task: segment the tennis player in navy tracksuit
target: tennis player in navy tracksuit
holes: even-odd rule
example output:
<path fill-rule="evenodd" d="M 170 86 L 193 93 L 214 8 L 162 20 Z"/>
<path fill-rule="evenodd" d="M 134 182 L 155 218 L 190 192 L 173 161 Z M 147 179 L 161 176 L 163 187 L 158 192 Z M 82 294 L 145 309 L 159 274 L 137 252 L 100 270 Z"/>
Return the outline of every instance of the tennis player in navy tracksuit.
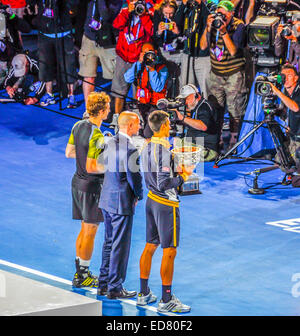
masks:
<path fill-rule="evenodd" d="M 133 217 L 137 201 L 143 199 L 142 178 L 139 167 L 139 155 L 137 150 L 131 142 L 131 135 L 138 135 L 140 121 L 136 113 L 126 111 L 121 113 L 118 121 L 119 127 L 119 133 L 108 142 L 105 149 L 106 153 L 105 166 L 106 168 L 104 181 L 99 206 L 103 212 L 105 228 L 105 238 L 102 253 L 102 262 L 100 270 L 98 295 L 107 295 L 109 299 L 122 298 L 130 298 L 136 295 L 136 291 L 126 291 L 123 286 L 126 276 L 131 240 Z"/>

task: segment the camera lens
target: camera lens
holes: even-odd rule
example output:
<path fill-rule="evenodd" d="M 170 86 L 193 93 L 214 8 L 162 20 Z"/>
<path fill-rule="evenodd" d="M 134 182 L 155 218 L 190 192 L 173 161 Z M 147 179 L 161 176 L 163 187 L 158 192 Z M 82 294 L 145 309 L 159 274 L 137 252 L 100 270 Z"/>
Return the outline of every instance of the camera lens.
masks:
<path fill-rule="evenodd" d="M 249 31 L 249 41 L 253 44 L 259 46 L 263 46 L 267 44 L 269 42 L 270 38 L 268 29 L 254 28 Z"/>

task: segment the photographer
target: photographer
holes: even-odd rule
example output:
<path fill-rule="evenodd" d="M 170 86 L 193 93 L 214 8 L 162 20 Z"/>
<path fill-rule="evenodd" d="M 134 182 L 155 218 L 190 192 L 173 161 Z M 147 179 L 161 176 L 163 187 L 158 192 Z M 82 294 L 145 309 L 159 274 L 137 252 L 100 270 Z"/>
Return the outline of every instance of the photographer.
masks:
<path fill-rule="evenodd" d="M 230 116 L 230 129 L 231 137 L 229 146 L 231 147 L 236 143 L 241 119 L 245 112 L 247 100 L 247 93 L 245 77 L 245 60 L 243 50 L 245 43 L 245 26 L 242 21 L 234 17 L 234 8 L 233 3 L 227 0 L 223 0 L 217 6 L 216 13 L 209 15 L 207 22 L 207 26 L 201 38 L 200 45 L 203 50 L 210 47 L 211 69 L 208 84 L 210 95 L 210 102 L 213 102 L 221 115 L 224 115 L 225 103 Z"/>
<path fill-rule="evenodd" d="M 165 0 L 160 4 L 158 9 L 154 13 L 153 23 L 154 25 L 154 31 L 153 40 L 160 49 L 162 56 L 167 60 L 171 62 L 172 67 L 176 73 L 179 73 L 178 65 L 179 65 L 181 61 L 181 57 L 180 44 L 178 39 L 180 32 L 176 22 L 175 15 L 178 8 L 177 4 L 175 0 Z"/>
<path fill-rule="evenodd" d="M 204 148 L 208 151 L 204 157 L 204 161 L 212 161 L 218 156 L 218 147 L 220 135 L 219 134 L 219 125 L 220 121 L 217 113 L 211 106 L 207 100 L 201 96 L 198 89 L 192 84 L 188 84 L 181 88 L 180 95 L 176 98 L 185 100 L 185 104 L 187 108 L 187 116 L 185 116 L 176 110 L 178 120 L 185 124 L 187 128 L 186 138 L 191 138 L 192 143 L 197 144 L 199 138 L 204 138 Z"/>
<path fill-rule="evenodd" d="M 209 75 L 210 67 L 209 48 L 203 49 L 200 48 L 200 38 L 206 26 L 206 23 L 209 12 L 207 7 L 202 0 L 183 0 L 179 8 L 176 18 L 181 32 L 186 38 L 184 42 L 184 47 L 182 55 L 181 67 L 180 86 L 181 87 L 186 84 L 192 83 L 201 89 L 203 95 L 206 99 L 208 96 L 207 83 L 207 79 Z"/>
<path fill-rule="evenodd" d="M 37 61 L 32 58 L 28 55 L 22 54 L 17 54 L 12 60 L 12 64 L 9 71 L 7 76 L 4 82 L 4 86 L 10 98 L 14 99 L 18 102 L 22 102 L 26 105 L 34 104 L 38 102 L 45 92 L 45 83 L 39 82 L 38 79 L 39 68 L 38 67 Z M 29 97 L 29 93 L 33 92 L 34 96 Z"/>
<path fill-rule="evenodd" d="M 277 31 L 274 44 L 275 48 L 275 55 L 279 57 L 281 56 L 285 56 L 289 63 L 295 66 L 298 72 L 300 69 L 300 12 L 293 14 L 291 24 L 286 25 L 282 24 L 279 25 Z M 285 54 L 287 50 L 289 53 Z"/>
<path fill-rule="evenodd" d="M 168 72 L 167 66 L 161 60 L 157 55 L 157 52 L 151 43 L 145 43 L 142 48 L 140 56 L 138 61 L 134 63 L 132 67 L 125 72 L 124 78 L 127 83 L 134 83 L 137 89 L 136 96 L 135 98 L 139 101 L 138 107 L 144 122 L 144 127 L 143 134 L 145 138 L 150 138 L 153 134 L 148 124 L 148 115 L 154 110 L 159 99 L 166 97 Z"/>
<path fill-rule="evenodd" d="M 89 94 L 94 91 L 94 85 L 97 74 L 98 59 L 100 61 L 102 68 L 103 79 L 112 79 L 115 69 L 115 60 L 116 56 L 115 51 L 115 47 L 116 41 L 112 24 L 119 12 L 122 6 L 122 1 L 118 0 L 111 1 L 99 0 L 90 0 L 88 4 L 86 20 L 84 26 L 84 33 L 80 50 L 79 55 L 80 68 L 79 75 L 85 78 L 82 85 L 85 101 L 86 101 Z"/>
<path fill-rule="evenodd" d="M 117 71 L 115 71 L 111 88 L 112 94 L 115 98 L 115 113 L 112 124 L 116 124 L 116 122 L 118 115 L 123 109 L 125 98 L 131 85 L 125 81 L 124 76 L 125 72 L 136 62 L 139 60 L 141 50 L 143 44 L 152 40 L 153 30 L 152 16 L 148 11 L 147 1 L 127 0 L 128 7 L 123 8 L 116 18 L 113 23 L 113 27 L 119 30 L 119 35 L 116 47 L 116 67 Z"/>
<path fill-rule="evenodd" d="M 289 64 L 287 64 L 282 67 L 281 72 L 281 76 L 283 80 L 284 92 L 282 92 L 272 83 L 270 83 L 274 94 L 280 98 L 282 105 L 283 103 L 288 112 L 288 129 L 287 133 L 290 139 L 289 149 L 297 164 L 299 167 L 299 159 L 296 154 L 296 150 L 300 148 L 300 93 L 299 76 L 295 67 Z"/>
<path fill-rule="evenodd" d="M 38 14 L 34 21 L 39 33 L 38 36 L 38 49 L 40 68 L 39 77 L 41 81 L 46 82 L 46 93 L 42 98 L 40 102 L 41 106 L 47 106 L 50 104 L 55 104 L 55 99 L 53 93 L 53 81 L 55 77 L 60 86 L 61 80 L 67 86 L 68 96 L 68 108 L 73 108 L 78 106 L 74 94 L 74 85 L 77 75 L 75 50 L 72 34 L 72 25 L 70 15 L 70 10 L 77 4 L 77 0 L 71 0 L 67 1 L 61 0 L 28 0 L 28 5 L 37 5 L 38 9 Z"/>

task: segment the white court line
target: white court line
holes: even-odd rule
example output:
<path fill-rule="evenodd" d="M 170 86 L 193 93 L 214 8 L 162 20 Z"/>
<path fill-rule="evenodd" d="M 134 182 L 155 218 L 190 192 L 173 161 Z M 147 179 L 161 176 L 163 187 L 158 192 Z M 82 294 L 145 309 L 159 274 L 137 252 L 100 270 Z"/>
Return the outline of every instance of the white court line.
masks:
<path fill-rule="evenodd" d="M 26 267 L 19 265 L 0 259 L 0 264 L 23 271 L 29 273 L 45 278 L 52 280 L 72 286 L 72 281 L 55 276 L 42 272 Z M 137 306 L 135 301 L 127 299 L 118 299 L 121 301 L 128 304 L 132 305 Z M 157 308 L 150 306 L 147 305 L 142 308 L 152 311 L 156 313 L 158 313 Z M 83 288 L 89 291 L 94 294 L 97 294 L 97 289 L 95 288 L 91 289 L 87 288 Z M 171 313 L 164 313 L 164 315 L 171 316 L 178 316 L 177 314 Z"/>

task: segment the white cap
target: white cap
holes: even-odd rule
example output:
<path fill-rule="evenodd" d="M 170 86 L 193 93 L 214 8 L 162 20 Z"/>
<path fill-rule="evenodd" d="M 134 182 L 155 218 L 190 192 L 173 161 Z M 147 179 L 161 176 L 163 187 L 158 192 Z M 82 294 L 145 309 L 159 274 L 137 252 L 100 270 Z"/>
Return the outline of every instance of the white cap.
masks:
<path fill-rule="evenodd" d="M 181 88 L 179 96 L 178 95 L 177 99 L 184 99 L 190 95 L 193 94 L 198 94 L 199 92 L 199 91 L 195 85 L 191 84 L 187 84 Z"/>
<path fill-rule="evenodd" d="M 14 69 L 14 76 L 17 77 L 22 77 L 25 75 L 26 71 L 26 66 L 28 61 L 25 55 L 23 54 L 19 54 L 15 56 L 12 61 L 12 65 Z"/>

